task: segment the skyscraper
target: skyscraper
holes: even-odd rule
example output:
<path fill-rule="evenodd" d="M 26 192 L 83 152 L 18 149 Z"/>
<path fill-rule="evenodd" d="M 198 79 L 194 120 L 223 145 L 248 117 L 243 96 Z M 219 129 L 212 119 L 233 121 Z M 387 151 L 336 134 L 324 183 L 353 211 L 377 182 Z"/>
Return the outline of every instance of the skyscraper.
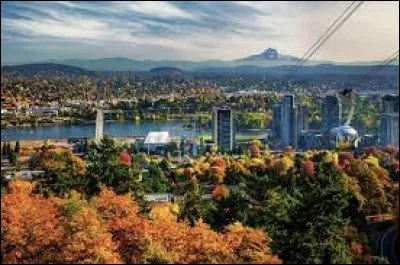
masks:
<path fill-rule="evenodd" d="M 398 112 L 399 110 L 399 96 L 390 95 L 386 95 L 382 97 L 381 98 L 381 112 L 384 113 L 391 113 Z"/>
<path fill-rule="evenodd" d="M 297 128 L 297 133 L 298 137 L 304 132 L 302 131 L 308 130 L 308 120 L 307 116 L 308 110 L 307 106 L 300 105 L 299 107 L 298 105 Z"/>
<path fill-rule="evenodd" d="M 213 108 L 213 141 L 218 147 L 219 151 L 228 150 L 232 151 L 234 147 L 234 137 L 235 137 L 233 117 L 233 112 L 231 108 L 225 107 L 219 108 Z"/>
<path fill-rule="evenodd" d="M 335 127 L 341 126 L 342 118 L 342 106 L 339 98 L 335 95 L 336 96 L 326 96 L 323 103 L 322 108 L 322 133 L 326 135 L 329 131 L 329 130 Z"/>
<path fill-rule="evenodd" d="M 292 126 L 291 128 L 292 120 L 292 114 L 294 106 L 294 95 L 290 94 L 286 95 L 285 95 L 282 101 L 281 106 L 282 107 L 281 114 L 281 132 L 282 136 L 281 141 L 282 145 L 286 146 L 291 144 Z"/>
<path fill-rule="evenodd" d="M 298 130 L 298 111 L 294 104 L 294 95 L 290 94 L 285 95 L 280 104 L 273 105 L 273 125 L 274 137 L 280 140 L 280 145 L 283 146 L 297 146 Z"/>
<path fill-rule="evenodd" d="M 399 96 L 386 95 L 381 98 L 381 105 L 382 117 L 380 123 L 380 143 L 384 145 L 392 144 L 399 148 Z"/>
<path fill-rule="evenodd" d="M 281 106 L 280 104 L 276 104 L 272 106 L 273 110 L 273 119 L 272 123 L 273 127 L 273 137 L 276 139 L 281 139 Z"/>
<path fill-rule="evenodd" d="M 399 145 L 399 113 L 384 113 L 382 118 L 381 121 L 381 128 L 380 143 L 384 145 L 392 144 L 396 146 L 398 149 Z"/>

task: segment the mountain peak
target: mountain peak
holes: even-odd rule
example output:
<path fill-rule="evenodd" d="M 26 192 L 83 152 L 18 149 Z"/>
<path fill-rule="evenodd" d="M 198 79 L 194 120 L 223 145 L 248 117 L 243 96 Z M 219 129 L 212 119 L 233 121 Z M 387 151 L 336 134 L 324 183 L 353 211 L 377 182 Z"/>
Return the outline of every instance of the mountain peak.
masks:
<path fill-rule="evenodd" d="M 251 56 L 235 60 L 238 61 L 261 61 L 276 60 L 280 59 L 283 60 L 287 60 L 291 61 L 296 59 L 295 57 L 286 55 L 279 54 L 277 49 L 269 47 L 263 52 L 259 54 L 255 55 L 251 55 Z"/>
<path fill-rule="evenodd" d="M 272 48 L 269 48 L 264 51 L 264 52 L 259 55 L 261 55 L 266 59 L 277 59 L 278 57 L 278 52 L 277 50 Z"/>

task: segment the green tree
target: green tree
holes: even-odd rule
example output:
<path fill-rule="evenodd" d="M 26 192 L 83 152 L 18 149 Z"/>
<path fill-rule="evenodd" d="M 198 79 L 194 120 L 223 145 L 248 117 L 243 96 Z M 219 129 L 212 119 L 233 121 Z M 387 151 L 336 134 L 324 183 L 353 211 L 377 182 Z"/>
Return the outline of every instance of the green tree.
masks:
<path fill-rule="evenodd" d="M 206 207 L 204 217 L 204 221 L 210 225 L 212 229 L 221 232 L 224 230 L 227 225 L 232 224 L 238 221 L 242 223 L 246 223 L 248 221 L 249 207 L 251 203 L 248 199 L 247 195 L 242 188 L 235 191 L 231 191 L 227 197 L 221 197 L 220 200 L 210 203 Z"/>
<path fill-rule="evenodd" d="M 166 177 L 164 173 L 159 166 L 155 163 L 150 163 L 149 167 L 148 168 L 148 172 L 144 178 L 143 179 L 143 183 L 142 183 L 144 191 L 150 193 L 160 193 L 167 192 L 169 186 L 170 180 Z"/>
<path fill-rule="evenodd" d="M 166 145 L 165 150 L 166 152 L 170 152 L 172 154 L 179 149 L 178 148 L 178 147 L 176 142 L 174 141 L 172 142 L 170 142 Z"/>
<path fill-rule="evenodd" d="M 17 141 L 15 147 L 14 152 L 17 154 L 19 154 L 20 150 L 20 145 L 19 141 Z"/>
<path fill-rule="evenodd" d="M 131 146 L 129 150 L 131 154 L 136 155 L 138 152 L 139 151 L 136 145 L 137 144 L 131 144 Z"/>
<path fill-rule="evenodd" d="M 5 143 L 7 144 L 6 149 L 6 155 L 9 156 L 11 156 L 9 155 L 13 152 L 12 151 L 10 143 Z"/>
<path fill-rule="evenodd" d="M 181 208 L 182 210 L 180 216 L 180 220 L 188 219 L 191 225 L 194 226 L 201 217 L 204 216 L 204 209 L 202 201 L 202 196 L 203 192 L 202 188 L 199 184 L 197 179 L 193 176 L 187 183 L 185 188 L 186 192 L 184 196 L 183 204 Z"/>
<path fill-rule="evenodd" d="M 112 188 L 118 194 L 132 192 L 135 197 L 139 199 L 143 197 L 143 191 L 140 183 L 141 177 L 141 173 L 136 163 L 128 164 L 121 163 L 120 158 L 120 154 L 122 151 L 122 147 L 117 144 L 113 139 L 105 136 L 99 144 L 90 144 L 87 157 L 88 167 L 87 166 L 88 181 L 87 192 L 89 196 L 97 194 L 100 190 L 100 186 L 103 184 Z"/>
<path fill-rule="evenodd" d="M 2 155 L 6 157 L 8 155 L 7 152 L 7 142 L 5 142 L 2 147 Z"/>
<path fill-rule="evenodd" d="M 18 158 L 16 153 L 12 151 L 11 150 L 8 154 L 9 159 L 11 164 L 14 165 L 16 165 L 17 161 Z"/>
<path fill-rule="evenodd" d="M 348 252 L 347 243 L 345 239 L 345 229 L 350 221 L 342 216 L 348 205 L 349 193 L 340 180 L 341 176 L 339 172 L 332 169 L 327 164 L 320 164 L 318 168 L 318 182 L 312 182 L 305 179 L 296 182 L 297 187 L 291 195 L 299 201 L 289 213 L 290 221 L 286 224 L 275 233 L 275 242 L 272 247 L 283 259 L 285 263 L 299 263 L 312 264 L 325 262 L 334 264 L 339 263 L 350 263 L 351 260 Z"/>
<path fill-rule="evenodd" d="M 2 171 L 1 174 L 1 194 L 3 194 L 6 190 L 7 182 L 8 182 L 6 178 L 3 173 Z"/>

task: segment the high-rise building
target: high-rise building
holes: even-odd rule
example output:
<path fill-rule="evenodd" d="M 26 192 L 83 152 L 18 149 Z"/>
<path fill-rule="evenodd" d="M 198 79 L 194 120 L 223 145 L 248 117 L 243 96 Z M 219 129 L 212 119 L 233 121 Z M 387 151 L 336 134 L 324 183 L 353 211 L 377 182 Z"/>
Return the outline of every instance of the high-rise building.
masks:
<path fill-rule="evenodd" d="M 213 109 L 213 141 L 218 147 L 219 151 L 228 150 L 232 151 L 234 147 L 234 141 L 235 135 L 233 117 L 233 112 L 231 108 L 225 107 L 219 107 Z"/>
<path fill-rule="evenodd" d="M 290 133 L 289 144 L 286 144 L 294 147 L 297 146 L 298 142 L 298 108 L 297 106 L 293 106 L 290 110 Z"/>
<path fill-rule="evenodd" d="M 339 98 L 335 95 L 336 96 L 326 96 L 323 103 L 322 108 L 322 132 L 323 134 L 327 134 L 330 129 L 343 125 L 341 124 L 342 120 L 342 106 Z"/>
<path fill-rule="evenodd" d="M 384 113 L 381 122 L 381 128 L 380 143 L 384 145 L 392 144 L 396 146 L 397 147 L 399 147 L 399 113 Z"/>
<path fill-rule="evenodd" d="M 300 136 L 303 132 L 308 130 L 309 129 L 308 118 L 307 116 L 308 110 L 307 106 L 299 105 L 301 106 L 298 106 L 297 130 L 297 135 Z"/>
<path fill-rule="evenodd" d="M 273 129 L 273 137 L 276 139 L 281 139 L 281 106 L 280 104 L 276 104 L 272 106 L 273 110 L 273 119 L 272 123 Z"/>
<path fill-rule="evenodd" d="M 381 98 L 381 112 L 384 113 L 391 113 L 398 112 L 399 110 L 399 96 L 390 95 L 386 95 L 382 97 Z"/>
<path fill-rule="evenodd" d="M 381 98 L 381 105 L 382 117 L 380 123 L 380 143 L 384 145 L 392 144 L 399 148 L 399 96 L 387 95 Z"/>
<path fill-rule="evenodd" d="M 285 95 L 280 104 L 273 105 L 273 127 L 274 137 L 280 140 L 280 146 L 296 146 L 298 137 L 298 111 L 294 104 L 294 95 L 290 94 Z"/>
<path fill-rule="evenodd" d="M 281 114 L 281 132 L 282 136 L 281 141 L 282 145 L 286 146 L 291 144 L 292 126 L 291 128 L 292 120 L 292 116 L 294 105 L 294 95 L 290 94 L 286 95 L 285 95 L 282 101 L 281 106 L 282 107 Z"/>

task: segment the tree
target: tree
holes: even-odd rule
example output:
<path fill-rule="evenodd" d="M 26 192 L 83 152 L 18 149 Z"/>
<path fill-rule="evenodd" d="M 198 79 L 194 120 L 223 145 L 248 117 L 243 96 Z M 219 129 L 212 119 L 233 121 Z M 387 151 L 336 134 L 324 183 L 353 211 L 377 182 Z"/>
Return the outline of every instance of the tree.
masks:
<path fill-rule="evenodd" d="M 10 162 L 12 165 L 16 165 L 17 161 L 18 158 L 16 153 L 11 150 L 10 150 L 9 154 L 8 154 Z"/>
<path fill-rule="evenodd" d="M 96 210 L 90 207 L 83 207 L 68 220 L 66 225 L 67 225 L 69 233 L 64 243 L 63 250 L 61 253 L 62 260 L 67 263 L 89 263 L 116 264 L 121 263 L 121 259 L 118 253 L 116 253 L 117 246 L 112 240 L 112 236 L 101 223 L 98 218 Z"/>
<path fill-rule="evenodd" d="M 62 262 L 59 258 L 59 252 L 62 246 L 63 237 L 65 232 L 63 228 L 59 213 L 57 209 L 50 200 L 44 198 L 37 195 L 32 194 L 33 184 L 29 182 L 21 181 L 13 181 L 9 183 L 8 192 L 2 196 L 1 203 L 1 253 L 2 263 L 11 264 L 21 263 L 36 264 L 57 263 Z"/>
<path fill-rule="evenodd" d="M 120 155 L 120 163 L 128 165 L 131 163 L 132 159 L 130 155 L 129 155 L 127 151 L 125 151 L 125 150 L 121 152 Z"/>
<path fill-rule="evenodd" d="M 173 142 L 169 142 L 165 147 L 165 151 L 168 152 L 170 152 L 172 154 L 176 151 L 178 151 L 178 147 L 176 142 L 175 141 L 171 141 Z M 183 144 L 183 142 L 180 143 Z"/>
<path fill-rule="evenodd" d="M 320 164 L 317 170 L 318 178 L 318 183 L 313 183 L 306 180 L 300 188 L 294 195 L 301 203 L 297 205 L 290 213 L 290 217 L 291 221 L 290 226 L 285 226 L 286 230 L 284 234 L 280 233 L 275 237 L 276 243 L 273 248 L 277 251 L 286 263 L 320 263 L 324 261 L 328 263 L 349 263 L 350 259 L 344 233 L 349 220 L 343 217 L 343 213 L 348 206 L 348 202 L 349 196 L 348 192 L 340 181 L 341 176 L 338 172 L 331 169 L 326 165 Z"/>
<path fill-rule="evenodd" d="M 5 142 L 2 147 L 2 156 L 6 157 L 8 154 L 7 153 L 8 147 L 7 146 L 7 142 Z"/>
<path fill-rule="evenodd" d="M 221 184 L 217 184 L 212 193 L 212 196 L 214 200 L 219 200 L 224 197 L 226 197 L 229 193 L 229 191 L 226 186 Z"/>
<path fill-rule="evenodd" d="M 8 182 L 6 178 L 7 177 L 5 177 L 3 172 L 1 172 L 1 194 L 4 195 L 2 194 L 6 191 L 6 187 Z"/>
<path fill-rule="evenodd" d="M 302 169 L 304 174 L 309 177 L 313 176 L 314 175 L 315 167 L 314 163 L 311 161 L 305 161 L 302 165 Z"/>
<path fill-rule="evenodd" d="M 364 161 L 355 160 L 350 162 L 350 163 L 344 170 L 347 175 L 354 178 L 356 184 L 359 187 L 352 190 L 360 190 L 361 196 L 354 195 L 355 198 L 359 199 L 359 205 L 362 205 L 362 211 L 365 216 L 386 213 L 391 206 L 388 200 L 387 193 L 385 192 L 385 188 L 384 181 L 379 178 L 380 174 L 376 171 L 373 170 L 376 165 L 371 165 Z M 355 184 L 354 184 L 349 188 L 353 188 Z"/>
<path fill-rule="evenodd" d="M 261 156 L 260 149 L 256 142 L 252 142 L 250 146 L 250 151 L 252 159 L 253 158 L 257 158 Z"/>
<path fill-rule="evenodd" d="M 13 152 L 12 151 L 10 143 L 5 143 L 7 144 L 6 147 L 6 155 L 11 156 L 9 155 Z"/>
<path fill-rule="evenodd" d="M 50 192 L 56 195 L 61 195 L 66 193 L 73 189 L 78 191 L 83 192 L 87 183 L 86 172 L 86 162 L 72 153 L 70 150 L 65 150 L 54 148 L 56 149 L 50 149 L 40 153 L 39 157 L 33 157 L 34 163 L 40 168 L 45 171 L 44 177 L 36 177 L 36 180 L 40 180 L 36 188 L 40 192 Z"/>
<path fill-rule="evenodd" d="M 144 178 L 143 179 L 143 188 L 145 192 L 152 193 L 167 192 L 169 187 L 170 180 L 166 177 L 164 173 L 159 166 L 155 163 L 150 163 L 149 167 L 148 168 L 148 172 Z"/>
<path fill-rule="evenodd" d="M 123 260 L 128 264 L 143 263 L 146 261 L 146 255 L 145 251 L 148 244 L 145 240 L 150 238 L 148 236 L 150 228 L 148 220 L 138 214 L 140 209 L 137 202 L 133 201 L 130 194 L 118 195 L 109 188 L 101 186 L 98 196 L 93 198 L 93 205 L 104 220 L 104 225 L 112 236 L 113 241 L 118 245 L 118 252 Z"/>
<path fill-rule="evenodd" d="M 202 197 L 203 192 L 201 187 L 198 183 L 198 181 L 195 177 L 191 177 L 187 184 L 185 186 L 186 194 L 185 192 L 180 218 L 182 220 L 188 219 L 191 225 L 194 226 L 199 219 L 203 216 Z"/>
<path fill-rule="evenodd" d="M 222 197 L 218 200 L 212 202 L 212 204 L 208 206 L 206 213 L 204 217 L 204 221 L 212 227 L 216 231 L 222 231 L 229 225 L 234 223 L 238 221 L 239 222 L 243 223 L 247 222 L 249 211 L 249 202 L 247 199 L 247 195 L 243 189 L 236 190 L 229 192 L 228 197 Z"/>
<path fill-rule="evenodd" d="M 17 154 L 19 154 L 20 150 L 20 145 L 19 141 L 17 141 L 15 147 L 14 152 Z"/>
<path fill-rule="evenodd" d="M 86 190 L 89 196 L 92 196 L 96 194 L 100 191 L 100 186 L 103 184 L 114 189 L 117 194 L 132 192 L 135 197 L 139 199 L 143 197 L 142 188 L 140 184 L 141 176 L 137 163 L 133 163 L 129 164 L 121 163 L 120 156 L 122 149 L 114 140 L 108 137 L 104 137 L 99 145 L 95 144 L 90 145 L 87 157 L 88 165 L 87 169 L 88 183 Z"/>

